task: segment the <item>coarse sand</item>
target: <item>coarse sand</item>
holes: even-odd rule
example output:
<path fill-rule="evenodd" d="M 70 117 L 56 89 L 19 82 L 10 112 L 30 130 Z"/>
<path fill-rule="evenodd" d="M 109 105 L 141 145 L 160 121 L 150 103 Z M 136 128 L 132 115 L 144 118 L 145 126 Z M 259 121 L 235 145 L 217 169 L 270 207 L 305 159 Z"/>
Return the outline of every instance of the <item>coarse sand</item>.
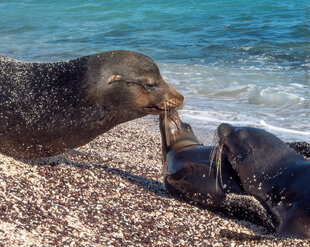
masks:
<path fill-rule="evenodd" d="M 161 142 L 157 119 L 149 117 L 132 121 L 118 126 L 75 151 L 64 154 L 49 160 L 49 164 L 44 165 L 29 161 L 20 161 L 0 154 L 0 246 L 146 246 L 310 246 L 310 240 L 282 239 L 269 235 L 259 240 L 250 240 L 250 236 L 265 234 L 264 230 L 260 227 L 247 221 L 232 219 L 171 197 L 166 190 L 163 183 L 161 156 Z M 227 238 L 221 234 L 221 230 L 228 230 L 249 236 L 242 240 Z M 213 133 L 203 132 L 204 142 L 208 144 L 212 142 Z"/>

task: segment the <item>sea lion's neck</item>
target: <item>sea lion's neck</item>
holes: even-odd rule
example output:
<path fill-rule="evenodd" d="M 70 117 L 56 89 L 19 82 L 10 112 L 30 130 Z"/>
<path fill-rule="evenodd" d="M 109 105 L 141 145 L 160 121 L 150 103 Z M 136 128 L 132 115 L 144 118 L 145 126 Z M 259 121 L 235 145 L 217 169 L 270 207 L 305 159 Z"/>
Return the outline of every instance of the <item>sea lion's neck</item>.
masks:
<path fill-rule="evenodd" d="M 44 90 L 51 89 L 58 89 L 62 90 L 66 88 L 78 87 L 82 86 L 81 78 L 83 78 L 87 70 L 86 64 L 88 57 L 83 57 L 62 62 L 24 62 L 0 55 L 0 80 L 2 81 L 6 80 L 2 84 L 17 90 L 20 87 L 32 89 L 35 92 L 39 93 Z M 24 91 L 20 90 L 20 94 Z"/>
<path fill-rule="evenodd" d="M 170 150 L 179 151 L 187 147 L 192 146 L 197 146 L 197 145 L 201 146 L 202 144 L 198 141 L 196 137 L 191 135 L 186 135 L 182 136 L 178 136 L 175 141 L 171 141 L 169 148 Z"/>

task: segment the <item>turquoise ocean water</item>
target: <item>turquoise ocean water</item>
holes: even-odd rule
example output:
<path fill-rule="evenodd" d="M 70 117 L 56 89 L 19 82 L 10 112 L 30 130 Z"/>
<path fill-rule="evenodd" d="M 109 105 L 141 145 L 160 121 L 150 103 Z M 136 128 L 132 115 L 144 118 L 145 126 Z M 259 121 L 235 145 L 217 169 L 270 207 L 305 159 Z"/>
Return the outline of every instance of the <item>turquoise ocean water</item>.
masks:
<path fill-rule="evenodd" d="M 290 0 L 232 1 L 217 0 L 211 1 L 128 1 L 98 1 L 92 0 L 55 1 L 33 0 L 16 1 L 1 0 L 0 5 L 0 54 L 27 61 L 54 61 L 68 59 L 114 49 L 128 49 L 143 53 L 151 57 L 157 62 L 166 81 L 183 93 L 186 97 L 186 105 L 180 112 L 182 118 L 195 126 L 213 130 L 221 122 L 261 127 L 276 134 L 285 140 L 299 140 L 310 141 L 310 0 L 294 1 Z"/>

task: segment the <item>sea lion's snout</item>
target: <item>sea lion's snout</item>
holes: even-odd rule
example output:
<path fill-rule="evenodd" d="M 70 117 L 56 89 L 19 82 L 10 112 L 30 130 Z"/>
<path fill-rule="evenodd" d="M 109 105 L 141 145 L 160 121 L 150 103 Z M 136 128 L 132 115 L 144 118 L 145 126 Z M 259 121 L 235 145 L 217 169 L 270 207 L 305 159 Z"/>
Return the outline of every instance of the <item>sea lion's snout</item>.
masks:
<path fill-rule="evenodd" d="M 168 98 L 165 103 L 166 103 L 167 106 L 173 108 L 182 106 L 184 103 L 184 96 L 178 92 L 178 91 L 173 88 L 169 86 L 169 91 Z"/>
<path fill-rule="evenodd" d="M 159 123 L 160 130 L 162 137 L 163 155 L 164 157 L 168 151 L 172 150 L 176 151 L 188 146 L 197 145 L 201 145 L 201 142 L 197 138 L 194 133 L 190 125 L 181 121 L 179 116 L 176 110 L 172 109 L 173 110 L 167 111 L 165 115 L 160 115 L 160 125 Z"/>
<path fill-rule="evenodd" d="M 226 123 L 223 123 L 219 125 L 217 129 L 217 133 L 220 139 L 223 138 L 227 137 L 230 133 L 231 134 L 232 131 L 234 127 L 233 126 Z"/>
<path fill-rule="evenodd" d="M 219 139 L 219 143 L 220 145 L 225 147 L 226 145 L 225 146 L 227 139 L 227 138 L 232 132 L 234 127 L 226 123 L 223 123 L 219 125 L 217 129 L 217 135 Z"/>
<path fill-rule="evenodd" d="M 227 155 L 229 160 L 233 159 L 232 158 L 232 150 L 235 145 L 234 144 L 232 140 L 231 135 L 233 134 L 235 127 L 231 125 L 226 123 L 223 123 L 219 125 L 217 129 L 217 133 L 219 145 L 223 148 L 223 152 Z"/>
<path fill-rule="evenodd" d="M 165 115 L 160 115 L 159 118 L 160 122 L 159 125 L 162 137 L 163 146 L 167 148 L 168 148 L 173 141 L 175 141 L 182 127 L 182 124 L 178 114 L 176 110 L 169 110 L 171 111 L 167 111 Z"/>
<path fill-rule="evenodd" d="M 243 163 L 243 161 L 249 157 L 249 154 L 253 152 L 251 141 L 255 135 L 254 132 L 251 138 L 250 132 L 254 129 L 250 127 L 237 127 L 230 125 L 226 123 L 219 125 L 217 130 L 219 146 L 222 148 L 224 154 L 226 154 L 229 162 L 231 163 L 232 167 L 237 169 L 237 166 Z"/>
<path fill-rule="evenodd" d="M 162 84 L 167 86 L 165 87 L 163 87 L 163 91 L 165 91 L 163 100 L 158 103 L 155 107 L 158 111 L 157 110 L 157 114 L 162 115 L 164 114 L 166 110 L 177 108 L 178 110 L 184 103 L 184 96 L 176 90 L 163 81 Z"/>

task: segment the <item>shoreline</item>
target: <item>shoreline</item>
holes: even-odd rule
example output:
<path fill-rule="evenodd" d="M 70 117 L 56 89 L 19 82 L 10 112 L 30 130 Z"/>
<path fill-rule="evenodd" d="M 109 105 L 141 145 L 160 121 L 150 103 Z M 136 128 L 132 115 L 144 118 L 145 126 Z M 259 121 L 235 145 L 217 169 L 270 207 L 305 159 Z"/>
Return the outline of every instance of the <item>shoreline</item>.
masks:
<path fill-rule="evenodd" d="M 263 234 L 262 228 L 247 221 L 231 219 L 216 213 L 201 209 L 193 205 L 172 198 L 165 189 L 161 172 L 161 142 L 157 117 L 146 117 L 125 123 L 116 127 L 74 152 L 64 154 L 55 158 L 55 165 L 40 165 L 28 164 L 0 154 L 0 242 L 6 246 L 145 246 L 282 246 L 306 246 L 310 244 L 310 240 L 283 239 L 277 238 L 258 240 L 233 240 L 222 237 L 219 232 L 223 229 L 249 234 Z M 213 137 L 213 131 L 194 130 L 196 134 L 203 142 L 212 143 L 212 139 L 204 139 L 209 136 Z"/>

